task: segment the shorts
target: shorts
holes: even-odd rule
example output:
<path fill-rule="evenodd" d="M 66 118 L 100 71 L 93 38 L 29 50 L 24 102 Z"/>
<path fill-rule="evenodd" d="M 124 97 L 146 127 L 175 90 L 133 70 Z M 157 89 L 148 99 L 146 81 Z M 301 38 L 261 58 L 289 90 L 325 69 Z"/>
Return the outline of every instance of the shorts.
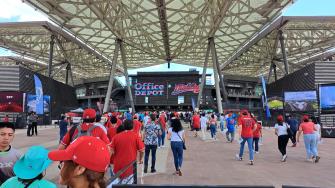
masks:
<path fill-rule="evenodd" d="M 195 131 L 200 131 L 200 128 L 194 128 Z"/>

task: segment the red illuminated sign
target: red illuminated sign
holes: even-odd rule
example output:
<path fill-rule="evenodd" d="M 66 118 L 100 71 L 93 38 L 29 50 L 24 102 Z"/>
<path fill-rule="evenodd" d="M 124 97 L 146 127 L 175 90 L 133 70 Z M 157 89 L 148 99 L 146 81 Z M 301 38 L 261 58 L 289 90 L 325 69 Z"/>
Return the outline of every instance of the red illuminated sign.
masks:
<path fill-rule="evenodd" d="M 185 84 L 176 84 L 174 90 L 171 94 L 172 95 L 178 95 L 182 93 L 187 92 L 199 93 L 199 85 L 198 85 L 195 83 L 189 83 Z"/>

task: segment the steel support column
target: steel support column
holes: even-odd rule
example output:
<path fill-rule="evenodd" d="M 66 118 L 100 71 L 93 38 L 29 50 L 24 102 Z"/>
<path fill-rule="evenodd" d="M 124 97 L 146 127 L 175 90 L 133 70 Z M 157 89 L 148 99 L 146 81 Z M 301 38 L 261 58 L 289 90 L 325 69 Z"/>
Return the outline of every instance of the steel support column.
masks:
<path fill-rule="evenodd" d="M 128 95 L 130 102 L 130 103 L 132 110 L 132 114 L 136 113 L 135 112 L 135 109 L 134 102 L 131 89 L 130 85 L 131 85 L 129 78 L 128 73 L 126 58 L 125 50 L 123 44 L 123 42 L 121 41 L 119 42 L 121 55 L 124 71 L 124 73 L 126 80 L 127 87 L 128 91 Z"/>
<path fill-rule="evenodd" d="M 74 82 L 73 78 L 72 67 L 70 63 L 69 64 L 69 73 L 72 85 L 73 86 L 74 86 Z"/>
<path fill-rule="evenodd" d="M 280 42 L 282 55 L 283 61 L 285 68 L 286 75 L 289 74 L 289 69 L 287 60 L 287 56 L 285 48 L 284 40 L 283 31 L 281 30 L 279 30 L 279 40 Z"/>
<path fill-rule="evenodd" d="M 197 104 L 196 106 L 199 110 L 200 106 L 200 102 L 202 97 L 203 91 L 203 89 L 205 85 L 206 77 L 206 73 L 208 64 L 208 60 L 210 51 L 210 44 L 208 41 L 206 56 L 205 55 L 205 60 L 203 69 L 202 73 L 201 82 L 199 89 L 198 99 L 197 100 Z"/>
<path fill-rule="evenodd" d="M 51 35 L 50 46 L 49 57 L 48 72 L 48 77 L 51 77 L 52 71 L 52 64 L 53 56 L 54 46 L 54 42 L 55 36 L 53 35 Z"/>
<path fill-rule="evenodd" d="M 214 78 L 215 82 L 216 96 L 218 111 L 219 113 L 223 113 L 223 109 L 222 105 L 221 96 L 219 82 L 217 67 L 213 61 L 213 66 Z"/>
<path fill-rule="evenodd" d="M 114 80 L 114 76 L 116 68 L 116 67 L 118 56 L 119 49 L 120 45 L 119 44 L 121 40 L 117 39 L 116 38 L 115 45 L 116 43 L 114 53 L 110 75 L 108 86 L 108 87 L 104 104 L 103 113 L 107 112 L 108 111 L 109 103 L 110 98 L 113 85 Z"/>
<path fill-rule="evenodd" d="M 216 65 L 218 72 L 219 79 L 222 93 L 223 95 L 224 102 L 227 102 L 228 101 L 226 88 L 225 87 L 223 74 L 222 74 L 219 63 L 217 54 L 214 41 L 214 38 L 212 38 L 212 50 L 214 51 L 215 55 L 215 59 Z"/>
<path fill-rule="evenodd" d="M 276 64 L 272 63 L 274 64 L 272 66 L 275 78 L 275 81 L 277 81 L 277 72 L 276 68 L 277 68 Z"/>
<path fill-rule="evenodd" d="M 270 81 L 272 74 L 273 67 L 273 63 L 271 62 L 270 66 L 269 71 L 267 82 L 268 83 L 270 83 Z"/>
<path fill-rule="evenodd" d="M 70 69 L 70 64 L 68 63 L 66 67 L 66 74 L 65 83 L 68 84 L 69 75 Z"/>

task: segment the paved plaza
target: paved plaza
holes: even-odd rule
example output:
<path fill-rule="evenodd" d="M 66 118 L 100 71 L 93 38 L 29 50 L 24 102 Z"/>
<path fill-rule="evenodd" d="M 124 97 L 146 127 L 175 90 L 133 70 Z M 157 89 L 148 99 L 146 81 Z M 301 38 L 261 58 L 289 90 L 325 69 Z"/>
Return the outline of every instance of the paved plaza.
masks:
<path fill-rule="evenodd" d="M 208 140 L 204 141 L 199 138 L 194 138 L 191 132 L 187 130 L 187 149 L 184 156 L 184 161 L 182 169 L 183 173 L 182 177 L 173 175 L 174 169 L 172 153 L 169 147 L 162 148 L 158 149 L 156 166 L 158 173 L 154 174 L 149 173 L 144 175 L 141 171 L 143 165 L 139 165 L 139 169 L 138 173 L 139 183 L 147 184 L 164 185 L 170 184 L 177 185 L 269 185 L 273 185 L 277 187 L 284 185 L 310 186 L 330 188 L 335 187 L 334 173 L 335 165 L 334 161 L 335 151 L 333 150 L 335 143 L 335 139 L 324 139 L 319 148 L 321 159 L 319 163 L 315 164 L 305 161 L 305 150 L 302 142 L 296 148 L 288 147 L 288 157 L 285 163 L 280 162 L 281 157 L 277 148 L 276 136 L 273 129 L 264 129 L 264 134 L 263 145 L 260 146 L 260 153 L 255 155 L 255 166 L 248 165 L 248 152 L 245 153 L 244 161 L 236 161 L 234 157 L 238 151 L 239 147 L 238 143 L 229 144 L 220 132 L 217 141 Z M 39 136 L 26 137 L 26 130 L 17 130 L 15 140 L 13 146 L 19 149 L 23 152 L 27 150 L 30 145 L 43 145 L 49 149 L 53 149 L 57 148 L 58 142 L 58 129 L 53 126 L 39 128 Z M 47 171 L 47 179 L 57 182 L 59 171 L 55 162 Z M 209 132 L 207 136 L 209 139 Z"/>

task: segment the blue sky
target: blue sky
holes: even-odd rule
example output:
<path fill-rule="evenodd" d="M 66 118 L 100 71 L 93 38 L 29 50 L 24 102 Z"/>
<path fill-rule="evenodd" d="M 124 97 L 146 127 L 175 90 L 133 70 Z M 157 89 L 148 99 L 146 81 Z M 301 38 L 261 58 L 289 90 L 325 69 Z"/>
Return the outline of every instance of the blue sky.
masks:
<path fill-rule="evenodd" d="M 5 22 L 28 21 L 40 21 L 47 20 L 47 17 L 27 5 L 20 0 L 0 0 L 0 22 Z M 335 0 L 297 0 L 294 4 L 289 7 L 284 11 L 283 15 L 290 16 L 326 16 L 335 15 Z M 163 64 L 147 68 L 138 69 L 134 70 L 129 70 L 129 74 L 133 74 L 137 71 L 188 71 L 190 67 L 185 65 L 176 64 L 172 64 L 170 69 L 167 68 L 167 64 Z M 0 49 L 0 55 L 11 55 L 11 51 Z M 212 69 L 209 69 L 208 72 L 213 73 Z M 201 71 L 202 69 L 197 67 L 197 70 Z"/>

